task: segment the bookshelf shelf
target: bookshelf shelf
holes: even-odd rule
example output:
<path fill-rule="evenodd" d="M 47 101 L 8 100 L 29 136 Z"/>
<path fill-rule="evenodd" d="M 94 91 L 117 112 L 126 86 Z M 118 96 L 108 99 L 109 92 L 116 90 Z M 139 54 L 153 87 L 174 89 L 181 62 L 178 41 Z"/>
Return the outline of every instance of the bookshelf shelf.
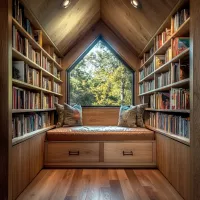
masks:
<path fill-rule="evenodd" d="M 26 134 L 22 136 L 18 137 L 12 139 L 12 144 L 13 146 L 22 142 L 35 136 L 42 133 L 52 129 L 55 128 L 55 125 L 53 125 L 51 126 L 37 130 Z"/>
<path fill-rule="evenodd" d="M 145 66 L 149 64 L 150 64 L 151 60 L 152 62 L 154 57 L 156 55 L 164 54 L 169 46 L 171 45 L 171 40 L 175 38 L 176 37 L 182 36 L 188 33 L 189 31 L 190 16 L 179 28 L 175 33 L 173 33 L 171 37 L 157 50 L 153 53 L 150 57 L 139 69 L 140 72 L 144 67 Z M 152 43 L 151 43 L 152 45 L 154 44 Z"/>
<path fill-rule="evenodd" d="M 47 90 L 43 88 L 41 88 L 42 91 L 47 94 L 53 94 L 53 95 L 62 97 L 64 95 L 51 91 Z"/>
<path fill-rule="evenodd" d="M 152 94 L 155 92 L 159 92 L 168 90 L 174 87 L 182 87 L 188 84 L 189 84 L 190 80 L 189 78 L 187 79 L 185 79 L 181 81 L 174 83 L 171 84 L 163 87 L 157 88 L 153 90 L 146 92 L 142 94 L 139 94 L 139 96 L 142 96 Z"/>
<path fill-rule="evenodd" d="M 41 88 L 30 84 L 14 79 L 12 79 L 12 82 L 14 86 L 22 87 L 22 88 L 34 90 L 40 91 L 43 89 Z"/>
<path fill-rule="evenodd" d="M 145 81 L 154 79 L 154 73 L 155 75 L 154 71 L 148 75 L 140 81 L 138 82 L 141 83 Z"/>
<path fill-rule="evenodd" d="M 190 146 L 190 139 L 175 135 L 176 134 L 172 134 L 160 129 L 155 128 L 148 125 L 145 125 L 146 127 L 147 128 L 161 134 L 166 136 L 177 141 L 187 145 Z"/>
<path fill-rule="evenodd" d="M 53 58 L 53 57 L 46 52 L 32 37 L 17 21 L 12 17 L 13 24 L 14 24 L 18 31 L 20 31 L 20 32 L 24 37 L 28 39 L 30 43 L 33 47 L 33 48 L 37 50 L 41 50 L 43 54 L 44 55 L 52 62 L 53 62 L 55 67 L 59 70 L 62 71 L 63 69 Z"/>
<path fill-rule="evenodd" d="M 190 113 L 190 110 L 178 110 L 164 109 L 157 109 L 147 108 L 144 110 L 148 111 L 157 112 L 165 112 L 178 113 Z"/>
<path fill-rule="evenodd" d="M 54 111 L 57 109 L 53 108 L 49 108 L 51 109 L 13 109 L 12 112 L 13 114 L 18 113 L 24 113 L 39 112 L 43 112 Z"/>

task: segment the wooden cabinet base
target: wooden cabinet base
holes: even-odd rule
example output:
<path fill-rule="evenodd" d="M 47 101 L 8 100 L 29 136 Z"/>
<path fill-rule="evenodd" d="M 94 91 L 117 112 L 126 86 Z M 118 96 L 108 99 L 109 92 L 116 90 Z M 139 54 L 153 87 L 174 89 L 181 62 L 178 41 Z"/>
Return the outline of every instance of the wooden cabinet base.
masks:
<path fill-rule="evenodd" d="M 143 167 L 148 168 L 152 168 L 156 167 L 156 145 L 155 141 L 142 141 L 112 142 L 95 142 L 45 142 L 45 168 L 68 168 L 72 167 L 79 168 L 83 167 L 90 168 L 111 168 L 115 167 L 120 168 L 141 168 Z"/>

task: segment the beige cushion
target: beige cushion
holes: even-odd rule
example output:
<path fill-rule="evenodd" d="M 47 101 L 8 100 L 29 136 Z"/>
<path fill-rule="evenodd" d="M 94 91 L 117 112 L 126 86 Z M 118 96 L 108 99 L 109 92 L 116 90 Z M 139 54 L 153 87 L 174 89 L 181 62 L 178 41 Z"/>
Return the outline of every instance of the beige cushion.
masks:
<path fill-rule="evenodd" d="M 73 107 L 67 104 L 64 104 L 64 118 L 63 125 L 68 126 L 81 126 L 83 125 L 82 120 L 82 107 L 79 105 L 74 105 Z"/>
<path fill-rule="evenodd" d="M 47 132 L 47 140 L 52 141 L 117 141 L 136 140 L 154 140 L 154 132 L 148 129 L 144 128 L 130 128 L 114 126 L 82 126 L 78 127 L 65 127 L 53 129 Z"/>
<path fill-rule="evenodd" d="M 147 109 L 148 105 L 149 104 L 140 104 L 138 105 L 137 106 L 137 126 L 141 127 L 145 127 L 144 120 L 144 112 L 146 107 Z"/>
<path fill-rule="evenodd" d="M 120 109 L 119 115 L 118 126 L 125 127 L 129 127 L 133 128 L 137 127 L 136 122 L 137 107 L 135 106 L 121 106 Z"/>
<path fill-rule="evenodd" d="M 64 106 L 57 103 L 55 103 L 56 110 L 58 115 L 58 121 L 56 127 L 58 128 L 63 126 L 64 114 Z"/>

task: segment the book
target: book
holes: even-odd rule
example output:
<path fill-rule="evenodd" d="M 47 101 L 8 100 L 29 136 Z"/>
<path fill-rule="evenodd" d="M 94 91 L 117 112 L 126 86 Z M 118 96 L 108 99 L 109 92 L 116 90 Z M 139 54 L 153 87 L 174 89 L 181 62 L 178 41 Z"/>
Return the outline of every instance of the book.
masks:
<path fill-rule="evenodd" d="M 23 61 L 13 61 L 12 63 L 12 67 L 13 71 L 12 69 L 13 74 L 13 78 L 17 80 L 19 80 L 25 82 L 25 62 Z"/>
<path fill-rule="evenodd" d="M 173 48 L 169 47 L 166 52 L 165 55 L 165 63 L 166 63 L 171 60 L 172 60 L 172 49 Z"/>
<path fill-rule="evenodd" d="M 168 71 L 164 73 L 159 74 L 157 77 L 157 88 L 163 87 L 168 85 L 171 84 L 171 70 Z"/>
<path fill-rule="evenodd" d="M 42 31 L 40 30 L 34 30 L 33 33 L 35 41 L 42 47 L 43 42 L 42 37 Z"/>
<path fill-rule="evenodd" d="M 156 55 L 155 58 L 155 69 L 157 69 L 161 67 L 161 66 L 165 64 L 165 55 Z"/>
<path fill-rule="evenodd" d="M 52 87 L 51 84 L 52 86 L 51 81 L 49 78 L 45 77 L 42 78 L 42 84 L 44 85 L 42 85 L 44 89 L 51 91 L 52 91 Z"/>
<path fill-rule="evenodd" d="M 54 82 L 53 85 L 53 92 L 61 94 L 61 85 L 59 85 L 59 84 Z"/>
<path fill-rule="evenodd" d="M 178 37 L 174 39 L 173 42 L 173 52 L 172 50 L 173 54 L 173 58 L 174 57 L 178 55 L 184 51 L 185 50 L 189 48 L 190 46 L 190 41 L 189 37 Z"/>

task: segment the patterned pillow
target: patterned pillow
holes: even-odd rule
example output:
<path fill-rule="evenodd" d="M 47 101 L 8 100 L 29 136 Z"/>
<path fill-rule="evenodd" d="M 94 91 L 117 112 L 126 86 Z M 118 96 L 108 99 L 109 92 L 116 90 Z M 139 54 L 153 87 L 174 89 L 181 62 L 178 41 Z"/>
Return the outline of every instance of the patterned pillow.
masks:
<path fill-rule="evenodd" d="M 58 116 L 58 121 L 56 127 L 58 128 L 63 126 L 64 114 L 64 106 L 57 103 L 53 104 L 55 105 Z"/>
<path fill-rule="evenodd" d="M 140 104 L 136 106 L 137 108 L 137 126 L 141 127 L 145 127 L 144 120 L 144 112 L 146 107 L 147 109 L 148 105 L 149 104 Z"/>
<path fill-rule="evenodd" d="M 133 128 L 137 127 L 136 123 L 137 107 L 135 106 L 121 106 L 119 116 L 118 126 L 126 127 L 130 127 Z"/>
<path fill-rule="evenodd" d="M 67 104 L 64 104 L 64 119 L 63 124 L 66 126 L 81 126 L 83 125 L 82 120 L 82 109 L 81 105 L 74 105 L 73 107 Z"/>

